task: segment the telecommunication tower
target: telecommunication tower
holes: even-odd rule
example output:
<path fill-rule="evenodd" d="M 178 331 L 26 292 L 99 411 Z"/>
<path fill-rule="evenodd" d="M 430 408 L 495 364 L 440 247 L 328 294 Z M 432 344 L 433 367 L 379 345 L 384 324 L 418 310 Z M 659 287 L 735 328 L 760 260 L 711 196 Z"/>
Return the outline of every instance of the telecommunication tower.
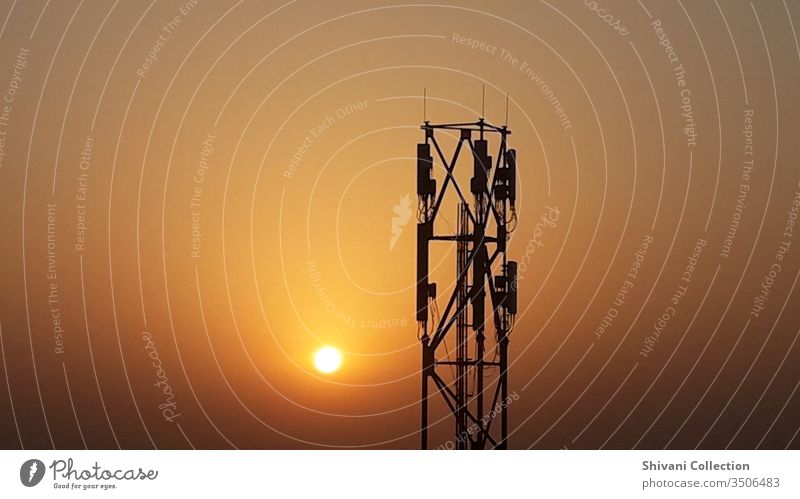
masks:
<path fill-rule="evenodd" d="M 455 432 L 448 448 L 465 449 L 507 449 L 508 442 L 508 346 L 517 308 L 517 263 L 506 259 L 507 241 L 516 224 L 516 150 L 506 147 L 511 131 L 505 126 L 495 126 L 481 118 L 473 123 L 433 124 L 426 120 L 421 128 L 424 132 L 424 142 L 417 144 L 417 192 L 418 196 L 416 317 L 422 350 L 421 424 L 421 449 L 428 449 L 429 409 L 429 388 L 440 393 L 455 422 Z M 432 282 L 430 272 L 431 248 L 434 243 L 455 245 L 455 277 L 443 313 L 439 314 L 436 283 Z M 437 224 L 446 193 L 455 198 L 457 224 L 445 234 Z M 467 188 L 465 179 L 459 182 L 457 174 L 459 159 L 464 163 L 472 163 L 472 175 Z M 448 157 L 443 150 L 441 135 L 449 135 L 459 140 Z M 441 166 L 434 172 L 434 153 Z M 495 164 L 490 154 L 493 146 L 497 152 Z"/>

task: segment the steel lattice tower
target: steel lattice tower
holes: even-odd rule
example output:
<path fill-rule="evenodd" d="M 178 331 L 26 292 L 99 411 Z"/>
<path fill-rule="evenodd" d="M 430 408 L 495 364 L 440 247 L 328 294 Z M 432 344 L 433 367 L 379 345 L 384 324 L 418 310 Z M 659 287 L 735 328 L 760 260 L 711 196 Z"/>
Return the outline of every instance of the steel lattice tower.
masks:
<path fill-rule="evenodd" d="M 453 449 L 507 449 L 508 393 L 508 344 L 517 308 L 517 263 L 506 259 L 507 239 L 516 224 L 516 150 L 506 148 L 510 130 L 490 124 L 481 118 L 477 122 L 433 125 L 427 121 L 421 126 L 426 139 L 417 146 L 417 190 L 419 202 L 417 236 L 417 317 L 422 354 L 421 448 L 428 449 L 429 391 L 431 381 L 443 398 L 455 421 Z M 455 277 L 452 290 L 443 313 L 439 314 L 435 282 L 431 282 L 429 270 L 430 249 L 433 242 L 456 243 Z M 442 201 L 448 193 L 457 196 L 457 228 L 445 234 L 438 234 L 436 220 L 441 217 Z M 467 192 L 457 180 L 456 169 L 460 155 L 463 161 L 468 153 L 472 156 L 472 175 Z M 451 157 L 446 157 L 437 138 L 441 134 L 455 134 L 459 137 Z M 437 188 L 433 152 L 443 166 L 441 188 Z M 491 141 L 497 148 L 495 165 L 489 153 Z M 454 346 L 455 359 L 451 359 L 448 341 Z M 487 294 L 490 307 L 488 318 L 486 312 Z"/>

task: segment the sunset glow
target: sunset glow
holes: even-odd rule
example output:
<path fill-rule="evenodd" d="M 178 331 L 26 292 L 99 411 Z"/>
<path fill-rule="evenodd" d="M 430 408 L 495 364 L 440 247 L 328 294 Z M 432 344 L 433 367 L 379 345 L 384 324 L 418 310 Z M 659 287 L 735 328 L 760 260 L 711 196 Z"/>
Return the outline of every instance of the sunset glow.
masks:
<path fill-rule="evenodd" d="M 318 350 L 315 355 L 314 360 L 315 367 L 322 373 L 331 373 L 337 370 L 341 364 L 341 356 L 338 350 L 330 346 L 326 346 Z"/>

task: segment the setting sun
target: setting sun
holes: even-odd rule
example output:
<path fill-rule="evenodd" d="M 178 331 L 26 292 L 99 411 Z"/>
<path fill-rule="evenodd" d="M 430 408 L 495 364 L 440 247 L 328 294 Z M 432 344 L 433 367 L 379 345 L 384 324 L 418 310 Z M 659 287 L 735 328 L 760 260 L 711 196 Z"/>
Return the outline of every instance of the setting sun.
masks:
<path fill-rule="evenodd" d="M 315 367 L 321 372 L 326 373 L 330 373 L 336 371 L 339 367 L 341 363 L 341 356 L 338 350 L 332 347 L 327 346 L 318 350 L 315 355 L 314 360 Z"/>

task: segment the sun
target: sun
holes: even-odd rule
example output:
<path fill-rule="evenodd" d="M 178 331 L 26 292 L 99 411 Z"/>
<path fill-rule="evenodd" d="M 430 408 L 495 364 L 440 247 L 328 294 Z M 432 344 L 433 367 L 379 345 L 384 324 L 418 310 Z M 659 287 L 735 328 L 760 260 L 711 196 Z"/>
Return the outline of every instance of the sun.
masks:
<path fill-rule="evenodd" d="M 323 373 L 331 373 L 337 370 L 341 364 L 341 356 L 339 352 L 336 348 L 329 346 L 325 346 L 317 351 L 314 357 L 314 362 L 316 369 Z"/>

